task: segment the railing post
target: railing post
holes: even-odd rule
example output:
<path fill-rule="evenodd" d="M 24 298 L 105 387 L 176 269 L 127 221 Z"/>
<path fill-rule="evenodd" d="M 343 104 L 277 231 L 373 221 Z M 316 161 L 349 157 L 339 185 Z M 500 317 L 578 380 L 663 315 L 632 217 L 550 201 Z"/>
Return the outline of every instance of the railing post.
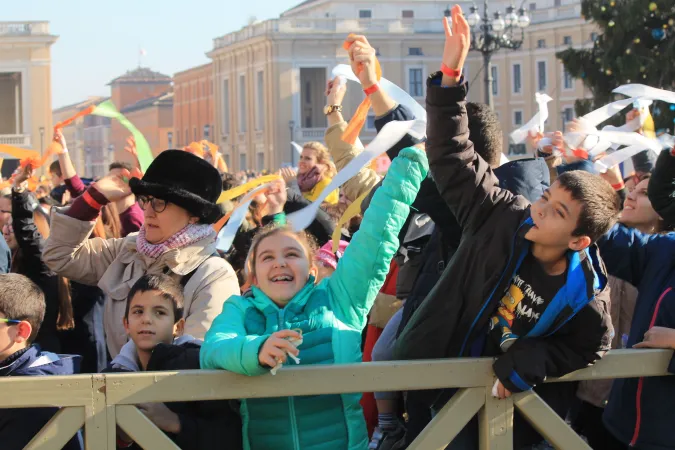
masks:
<path fill-rule="evenodd" d="M 101 449 L 111 450 L 116 449 L 115 432 L 115 422 L 112 423 L 113 427 L 112 432 L 109 431 L 110 422 L 107 417 L 108 411 L 106 404 L 106 380 L 105 375 L 96 374 L 92 376 L 92 397 L 91 404 L 85 406 L 85 446 L 86 450 Z"/>
<path fill-rule="evenodd" d="M 478 415 L 479 425 L 479 446 L 480 450 L 513 450 L 513 425 L 514 405 L 512 397 L 502 400 L 492 397 L 492 386 L 485 387 L 485 404 Z"/>

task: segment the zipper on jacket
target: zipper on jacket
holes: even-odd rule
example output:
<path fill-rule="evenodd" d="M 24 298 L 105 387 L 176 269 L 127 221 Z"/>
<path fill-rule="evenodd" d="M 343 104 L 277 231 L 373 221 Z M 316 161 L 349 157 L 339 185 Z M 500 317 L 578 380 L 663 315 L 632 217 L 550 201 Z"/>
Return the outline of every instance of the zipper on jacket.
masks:
<path fill-rule="evenodd" d="M 492 298 L 496 290 L 502 282 L 510 264 L 513 258 L 515 249 L 515 245 L 519 231 L 523 226 L 531 221 L 531 219 L 529 216 L 518 228 L 514 235 L 513 240 L 511 244 L 511 249 L 507 263 L 507 264 L 498 281 L 496 285 L 481 308 L 478 314 L 474 319 L 466 335 L 458 356 L 462 356 L 468 340 L 474 327 Z M 513 270 L 515 274 L 517 268 Z"/>
<path fill-rule="evenodd" d="M 644 377 L 639 377 L 636 395 L 636 421 L 633 436 L 629 445 L 630 447 L 634 447 L 636 443 L 639 436 L 641 425 L 641 397 L 643 386 L 644 381 Z M 649 325 L 649 329 L 653 328 L 662 301 L 669 292 L 674 288 L 668 287 L 661 295 L 658 300 L 651 320 Z"/>
<path fill-rule="evenodd" d="M 291 433 L 293 442 L 293 446 L 294 450 L 301 450 L 299 442 L 298 430 L 297 429 L 297 424 L 294 405 L 294 397 L 288 397 L 290 418 L 291 422 Z"/>

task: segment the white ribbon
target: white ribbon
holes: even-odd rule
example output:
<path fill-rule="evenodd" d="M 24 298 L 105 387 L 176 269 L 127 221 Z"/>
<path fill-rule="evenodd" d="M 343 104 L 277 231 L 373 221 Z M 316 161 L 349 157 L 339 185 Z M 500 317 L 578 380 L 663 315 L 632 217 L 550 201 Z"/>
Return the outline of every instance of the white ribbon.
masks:
<path fill-rule="evenodd" d="M 593 126 L 597 126 L 633 103 L 637 98 L 629 98 L 627 99 L 619 100 L 608 104 L 580 117 Z"/>
<path fill-rule="evenodd" d="M 300 156 L 302 152 L 303 148 L 302 146 L 293 141 L 291 141 L 291 144 L 298 155 Z"/>
<path fill-rule="evenodd" d="M 325 187 L 321 194 L 313 203 L 298 211 L 287 215 L 287 220 L 291 228 L 296 232 L 302 231 L 312 223 L 321 205 L 328 195 L 354 176 L 365 166 L 377 157 L 391 148 L 407 134 L 419 139 L 423 138 L 426 132 L 426 120 L 414 120 L 412 121 L 395 121 L 387 123 L 369 145 L 358 155 L 353 159 L 334 177 L 329 185 Z"/>
<path fill-rule="evenodd" d="M 229 251 L 234 239 L 246 216 L 249 207 L 254 198 L 264 189 L 268 188 L 275 183 L 268 183 L 258 187 L 247 194 L 233 211 L 226 225 L 220 231 L 216 240 L 216 247 L 218 251 L 225 252 Z"/>
<path fill-rule="evenodd" d="M 613 92 L 625 95 L 629 97 L 638 97 L 651 100 L 658 100 L 673 104 L 675 104 L 675 92 L 655 88 L 640 84 L 627 84 L 614 89 Z"/>
<path fill-rule="evenodd" d="M 546 120 L 547 120 L 549 115 L 547 105 L 548 102 L 552 101 L 552 98 L 546 94 L 536 93 L 535 97 L 539 110 L 525 125 L 512 132 L 510 136 L 514 144 L 519 144 L 523 142 L 527 139 L 529 132 L 533 131 L 536 133 L 540 132 L 543 133 Z"/>
<path fill-rule="evenodd" d="M 623 148 L 610 154 L 595 162 L 594 166 L 597 171 L 601 173 L 604 173 L 612 167 L 645 150 L 644 146 L 638 144 Z"/>
<path fill-rule="evenodd" d="M 405 91 L 395 84 L 385 78 L 381 78 L 379 84 L 381 89 L 385 92 L 396 102 L 406 107 L 411 110 L 417 120 L 427 120 L 427 114 L 425 109 Z M 356 82 L 360 84 L 360 80 L 355 76 L 350 66 L 345 64 L 341 64 L 334 67 L 332 71 L 332 77 L 342 77 L 345 79 Z"/>

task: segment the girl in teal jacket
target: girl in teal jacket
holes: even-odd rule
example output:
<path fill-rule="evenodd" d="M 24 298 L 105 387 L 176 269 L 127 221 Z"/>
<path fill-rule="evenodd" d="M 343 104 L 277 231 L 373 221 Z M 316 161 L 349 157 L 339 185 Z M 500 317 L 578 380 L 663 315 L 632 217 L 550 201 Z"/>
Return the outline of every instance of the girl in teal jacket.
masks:
<path fill-rule="evenodd" d="M 207 333 L 200 354 L 201 368 L 206 369 L 223 369 L 250 376 L 267 374 L 276 363 L 293 364 L 292 359 L 286 359 L 287 353 L 298 356 L 302 365 L 355 363 L 361 361 L 361 333 L 366 324 L 367 315 L 388 272 L 390 262 L 399 245 L 397 236 L 409 213 L 409 206 L 415 198 L 421 182 L 427 175 L 428 165 L 425 153 L 417 148 L 407 148 L 395 158 L 381 187 L 377 190 L 360 226 L 332 276 L 315 285 L 313 259 L 305 238 L 285 228 L 268 229 L 259 233 L 253 243 L 247 264 L 252 287 L 247 295 L 230 297 Z M 359 402 L 361 394 L 337 394 L 314 396 L 250 399 L 242 401 L 241 408 L 245 449 L 311 450 L 366 449 L 368 445 L 367 431 Z M 297 348 L 286 339 L 300 337 L 293 329 L 301 330 L 302 344 Z"/>

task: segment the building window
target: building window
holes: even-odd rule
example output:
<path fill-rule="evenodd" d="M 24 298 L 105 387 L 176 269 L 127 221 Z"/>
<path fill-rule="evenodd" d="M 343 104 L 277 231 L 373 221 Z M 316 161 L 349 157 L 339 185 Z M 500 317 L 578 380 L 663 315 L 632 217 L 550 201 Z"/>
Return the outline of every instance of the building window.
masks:
<path fill-rule="evenodd" d="M 224 156 L 224 160 L 227 167 L 229 171 L 230 168 L 231 170 L 230 161 L 230 154 L 228 153 L 226 153 L 222 156 Z"/>
<path fill-rule="evenodd" d="M 210 137 L 210 125 L 204 125 L 203 132 L 204 139 L 208 141 Z"/>
<path fill-rule="evenodd" d="M 414 17 L 414 11 L 412 10 L 403 10 L 402 13 L 402 18 L 405 19 L 413 19 Z"/>
<path fill-rule="evenodd" d="M 537 48 L 542 49 L 542 48 L 546 48 L 546 43 L 545 39 L 539 39 L 537 42 Z"/>
<path fill-rule="evenodd" d="M 367 117 L 366 125 L 366 129 L 369 130 L 376 130 L 375 121 L 375 115 L 373 114 L 369 114 Z"/>
<path fill-rule="evenodd" d="M 223 121 L 222 125 L 223 135 L 229 135 L 230 131 L 230 101 L 229 80 L 223 80 L 223 89 L 222 98 L 223 102 L 222 107 L 223 117 Z"/>
<path fill-rule="evenodd" d="M 190 144 L 190 138 L 189 129 L 186 128 L 185 133 L 185 146 L 186 146 Z"/>
<path fill-rule="evenodd" d="M 513 93 L 518 94 L 522 92 L 521 75 L 521 65 L 519 64 L 515 64 L 512 66 L 513 70 Z"/>
<path fill-rule="evenodd" d="M 173 133 L 171 132 L 167 132 L 167 146 L 169 149 L 173 148 Z"/>
<path fill-rule="evenodd" d="M 544 61 L 537 61 L 537 76 L 538 84 L 537 82 L 538 91 L 545 91 L 547 87 L 547 83 L 546 62 Z"/>
<path fill-rule="evenodd" d="M 422 48 L 418 47 L 410 47 L 409 50 L 408 55 L 411 56 L 423 56 Z"/>
<path fill-rule="evenodd" d="M 524 144 L 510 144 L 509 147 L 509 155 L 525 155 L 527 152 L 526 145 Z"/>
<path fill-rule="evenodd" d="M 563 130 L 565 126 L 565 125 L 573 120 L 575 115 L 573 107 L 565 107 L 563 111 Z"/>
<path fill-rule="evenodd" d="M 247 156 L 245 153 L 241 153 L 239 156 L 239 170 L 247 170 Z"/>
<path fill-rule="evenodd" d="M 523 123 L 523 112 L 520 110 L 515 110 L 513 116 L 513 125 L 517 126 L 521 126 Z"/>
<path fill-rule="evenodd" d="M 176 133 L 176 146 L 179 147 L 181 146 L 180 130 L 177 130 Z"/>
<path fill-rule="evenodd" d="M 563 40 L 563 44 L 569 46 L 573 45 L 572 44 L 572 37 L 570 36 L 564 36 Z"/>
<path fill-rule="evenodd" d="M 193 141 L 196 142 L 198 141 L 197 127 L 194 127 L 193 130 Z"/>
<path fill-rule="evenodd" d="M 574 88 L 574 81 L 571 75 L 565 70 L 563 70 L 563 85 L 564 89 L 569 90 Z"/>
<path fill-rule="evenodd" d="M 529 6 L 529 10 L 532 11 L 536 10 L 536 3 L 530 3 Z"/>
<path fill-rule="evenodd" d="M 562 1 L 560 0 L 554 0 L 554 6 L 556 7 L 560 7 L 562 3 Z"/>
<path fill-rule="evenodd" d="M 245 75 L 240 75 L 239 80 L 239 118 L 239 132 L 242 133 L 246 132 L 247 128 L 246 115 L 246 80 Z"/>
<path fill-rule="evenodd" d="M 413 97 L 423 97 L 423 74 L 421 68 L 409 68 L 409 94 Z"/>
<path fill-rule="evenodd" d="M 498 67 L 496 66 L 491 66 L 492 88 L 492 93 L 495 97 L 499 94 L 498 89 L 499 80 L 498 71 Z"/>
<path fill-rule="evenodd" d="M 359 10 L 359 18 L 362 19 L 371 19 L 372 17 L 372 11 L 370 10 Z"/>
<path fill-rule="evenodd" d="M 590 34 L 590 38 L 592 42 L 596 42 L 598 38 L 598 34 L 595 32 L 593 32 Z"/>
<path fill-rule="evenodd" d="M 264 75 L 262 71 L 258 71 L 256 75 L 256 98 L 257 102 L 256 109 L 256 130 L 263 130 L 264 128 Z"/>
<path fill-rule="evenodd" d="M 265 154 L 262 152 L 257 153 L 257 158 L 256 164 L 257 162 L 257 167 L 256 167 L 258 171 L 263 171 L 265 168 Z"/>

